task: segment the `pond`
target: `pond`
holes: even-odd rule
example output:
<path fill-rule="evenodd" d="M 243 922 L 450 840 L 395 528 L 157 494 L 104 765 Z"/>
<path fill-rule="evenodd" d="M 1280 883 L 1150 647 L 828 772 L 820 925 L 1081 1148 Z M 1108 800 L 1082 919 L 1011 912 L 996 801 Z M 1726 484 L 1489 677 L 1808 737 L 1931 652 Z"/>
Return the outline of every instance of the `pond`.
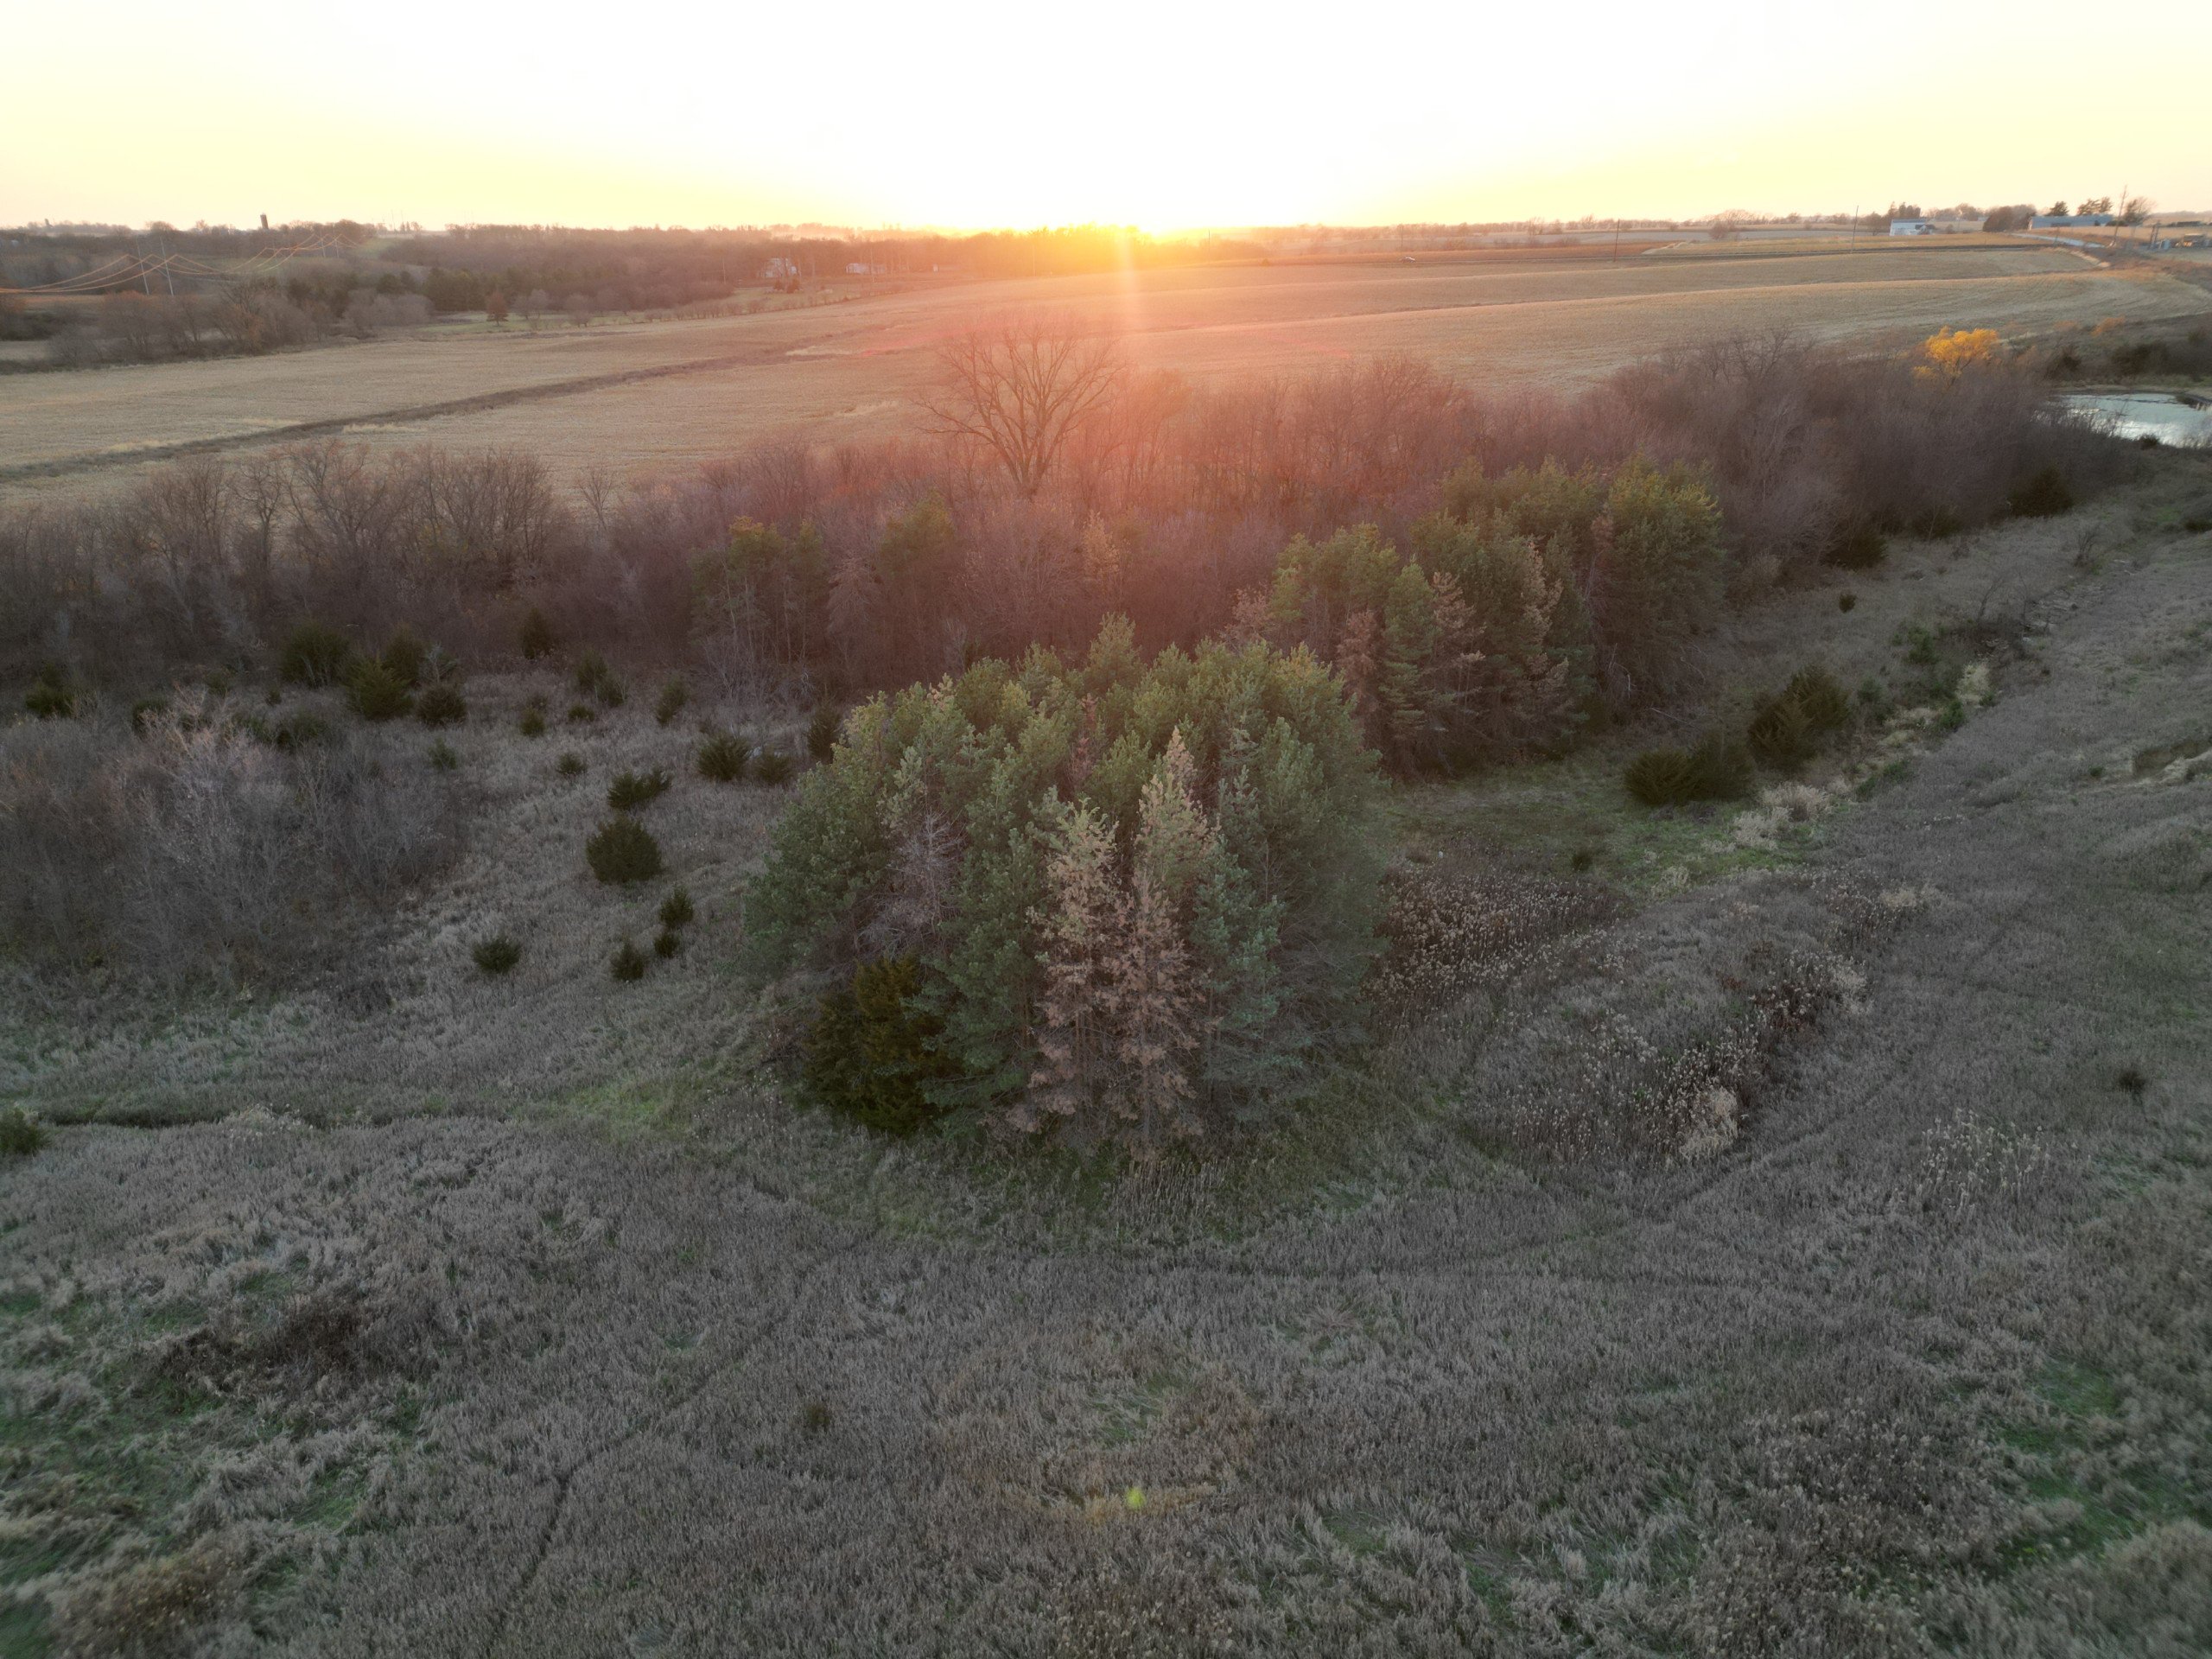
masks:
<path fill-rule="evenodd" d="M 2061 400 L 2069 410 L 2094 418 L 2120 438 L 2136 439 L 2149 436 L 2177 446 L 2212 446 L 2212 408 L 2204 398 L 2189 400 L 2172 393 L 2069 394 Z"/>

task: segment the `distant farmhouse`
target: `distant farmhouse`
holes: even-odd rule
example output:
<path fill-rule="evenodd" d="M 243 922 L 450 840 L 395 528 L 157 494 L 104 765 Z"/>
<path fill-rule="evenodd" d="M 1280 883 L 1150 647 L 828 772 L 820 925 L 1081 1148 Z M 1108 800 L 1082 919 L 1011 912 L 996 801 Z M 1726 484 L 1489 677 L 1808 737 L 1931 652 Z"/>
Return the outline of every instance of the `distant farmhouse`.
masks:
<path fill-rule="evenodd" d="M 2062 228 L 2090 228 L 2112 226 L 2115 222 L 2115 216 L 2109 213 L 2075 214 L 2037 214 L 2031 221 L 2031 229 Z"/>
<path fill-rule="evenodd" d="M 1936 234 L 1937 230 L 1933 221 L 1924 219 L 1900 219 L 1890 220 L 1888 232 L 1891 237 L 1908 236 L 1923 236 Z"/>
<path fill-rule="evenodd" d="M 800 271 L 795 260 L 779 256 L 770 259 L 763 270 L 763 279 L 772 283 L 797 279 Z"/>

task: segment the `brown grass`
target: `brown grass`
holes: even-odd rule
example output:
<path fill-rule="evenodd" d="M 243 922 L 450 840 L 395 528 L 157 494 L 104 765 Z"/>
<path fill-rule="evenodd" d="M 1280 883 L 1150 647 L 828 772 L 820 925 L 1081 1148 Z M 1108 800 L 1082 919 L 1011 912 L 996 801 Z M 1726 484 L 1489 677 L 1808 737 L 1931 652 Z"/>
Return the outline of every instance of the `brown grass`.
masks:
<path fill-rule="evenodd" d="M 46 1148 L 0 1167 L 1 1637 L 28 1650 L 461 1656 L 721 1653 L 2024 1655 L 2202 1652 L 2212 1642 L 2212 1230 L 2209 777 L 2133 762 L 2201 741 L 2212 695 L 2202 536 L 2177 518 L 2210 485 L 2200 457 L 2171 456 L 2081 517 L 1897 547 L 1845 616 L 1827 585 L 1781 593 L 1730 627 L 1744 696 L 1814 657 L 1908 695 L 1916 623 L 1981 660 L 1955 732 L 1903 712 L 1803 782 L 1829 804 L 1741 842 L 1731 811 L 1649 815 L 1624 804 L 1608 750 L 1469 785 L 1397 791 L 1409 886 L 1431 897 L 1395 1026 L 1306 1127 L 1231 1164 L 1122 1180 L 927 1141 L 893 1147 L 778 1097 L 773 1027 L 734 976 L 734 911 L 779 798 L 689 777 L 688 734 L 632 701 L 565 737 L 591 764 L 572 780 L 512 726 L 526 696 L 564 694 L 553 669 L 472 680 L 461 775 L 481 793 L 467 851 L 336 969 L 254 999 L 152 1000 L 16 975 L 0 1004 L 0 1087 L 56 1124 Z M 581 856 L 613 772 L 661 765 L 678 778 L 652 823 L 699 912 L 684 952 L 616 988 L 604 957 L 666 894 L 598 888 Z M 468 947 L 498 928 L 527 944 L 513 976 L 478 976 Z M 701 719 L 741 720 L 702 690 Z"/>

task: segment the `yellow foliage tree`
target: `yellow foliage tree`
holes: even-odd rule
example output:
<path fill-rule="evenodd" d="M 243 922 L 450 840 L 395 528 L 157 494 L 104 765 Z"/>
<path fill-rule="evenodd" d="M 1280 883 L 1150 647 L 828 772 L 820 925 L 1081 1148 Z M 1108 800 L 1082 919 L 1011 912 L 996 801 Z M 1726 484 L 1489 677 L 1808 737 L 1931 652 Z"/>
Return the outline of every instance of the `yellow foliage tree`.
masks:
<path fill-rule="evenodd" d="M 1990 365 L 1997 361 L 2000 343 L 1999 334 L 1992 329 L 1955 331 L 1945 326 L 1923 343 L 1919 353 L 1925 360 L 1915 372 L 1923 379 L 1955 380 L 1969 368 Z"/>

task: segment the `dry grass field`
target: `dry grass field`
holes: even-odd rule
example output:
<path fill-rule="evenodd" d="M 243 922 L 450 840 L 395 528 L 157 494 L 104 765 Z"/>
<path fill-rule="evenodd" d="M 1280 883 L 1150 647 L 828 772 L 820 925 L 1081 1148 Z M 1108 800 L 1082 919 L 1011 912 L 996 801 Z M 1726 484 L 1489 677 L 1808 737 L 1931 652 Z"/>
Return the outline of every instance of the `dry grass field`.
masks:
<path fill-rule="evenodd" d="M 2204 457 L 2166 454 L 2089 508 L 1895 550 L 1888 564 L 1780 593 L 1732 620 L 1714 702 L 1734 702 L 1818 658 L 1889 710 L 1853 745 L 1755 806 L 1643 810 L 1618 785 L 1628 731 L 1555 762 L 1393 791 L 1400 874 L 1498 941 L 1325 1087 L 1306 1123 L 1243 1159 L 1132 1179 L 939 1141 L 888 1142 L 785 1102 L 769 1079 L 780 1027 L 741 990 L 735 916 L 780 797 L 690 773 L 694 718 L 740 719 L 710 697 L 664 728 L 640 704 L 526 738 L 516 716 L 550 673 L 472 679 L 470 721 L 450 735 L 475 829 L 456 864 L 291 991 L 188 1004 L 15 982 L 0 1002 L 0 1090 L 56 1125 L 44 1150 L 0 1162 L 0 1647 L 13 1654 L 579 1655 L 2192 1654 L 2212 1647 L 2212 535 L 2183 528 L 2212 492 Z M 1533 1152 L 1750 1044 L 1760 1058 L 1681 1157 Z M 630 897 L 589 880 L 582 850 L 614 769 L 656 765 L 677 779 L 645 812 L 671 869 Z M 1993 290 L 2105 308 L 2161 289 L 2059 270 L 1851 286 L 1870 317 Z M 1524 331 L 1554 312 L 1651 321 L 1781 302 L 1751 288 L 1508 302 Z M 679 880 L 698 903 L 683 950 L 622 985 L 606 960 Z M 1252 332 L 1341 340 L 1446 324 L 1338 297 Z M 836 321 L 916 346 L 931 318 L 889 303 Z M 427 734 L 356 733 L 387 769 L 426 766 Z M 468 947 L 499 930 L 524 945 L 513 976 L 480 976 Z M 1148 349 L 1232 350 L 1219 321 L 1146 335 Z M 1916 701 L 1938 659 L 1961 671 L 1954 720 Z M 1158 315 L 1205 315 L 1202 279 L 1147 296 Z"/>
<path fill-rule="evenodd" d="M 1719 246 L 1624 257 L 1618 265 L 1588 259 L 1203 268 L 912 290 L 842 305 L 726 319 L 384 340 L 289 355 L 0 378 L 0 500 L 107 489 L 155 460 L 200 448 L 237 448 L 334 433 L 377 445 L 517 446 L 566 474 L 598 464 L 626 474 L 683 467 L 782 432 L 819 441 L 880 435 L 909 423 L 908 397 L 931 372 L 931 347 L 976 316 L 1007 308 L 1050 307 L 1125 337 L 1132 362 L 1204 378 L 1306 369 L 1320 362 L 1396 352 L 1414 353 L 1445 372 L 1491 385 L 1581 384 L 1653 352 L 1750 331 L 1791 329 L 1809 338 L 1903 345 L 1947 324 L 2027 334 L 2114 316 L 2140 321 L 2202 312 L 2202 291 L 2162 272 L 2112 272 L 2068 250 L 1974 242 L 1840 251 L 1820 242 L 1790 255 Z"/>

